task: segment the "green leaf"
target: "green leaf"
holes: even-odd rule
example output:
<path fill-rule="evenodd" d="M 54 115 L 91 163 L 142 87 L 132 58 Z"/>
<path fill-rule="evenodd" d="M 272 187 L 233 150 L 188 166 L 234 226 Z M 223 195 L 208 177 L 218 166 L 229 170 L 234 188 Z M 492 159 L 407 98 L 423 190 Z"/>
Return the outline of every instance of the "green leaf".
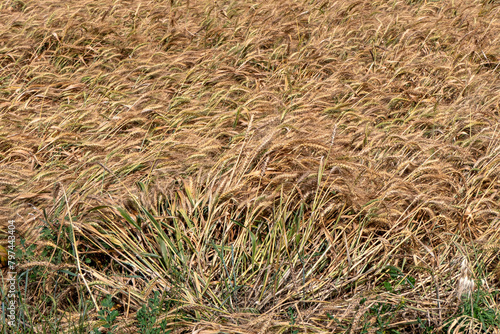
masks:
<path fill-rule="evenodd" d="M 132 218 L 128 213 L 128 212 L 121 208 L 117 207 L 116 209 L 117 209 L 124 219 L 135 227 L 139 230 L 141 230 L 141 229 Z"/>

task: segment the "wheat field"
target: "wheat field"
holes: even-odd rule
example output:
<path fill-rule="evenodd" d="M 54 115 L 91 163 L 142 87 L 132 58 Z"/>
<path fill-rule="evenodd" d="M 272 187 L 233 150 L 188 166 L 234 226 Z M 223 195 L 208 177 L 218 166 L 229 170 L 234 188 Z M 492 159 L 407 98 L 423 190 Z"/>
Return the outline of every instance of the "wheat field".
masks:
<path fill-rule="evenodd" d="M 123 1 L 1 0 L 0 9 L 0 241 L 6 248 L 8 220 L 15 220 L 17 237 L 18 319 L 15 331 L 3 323 L 3 333 L 197 333 L 500 333 L 500 2 L 483 0 L 424 1 L 420 0 L 367 1 L 291 0 L 268 1 L 218 0 Z M 2 306 L 7 297 L 8 285 L 3 278 Z"/>

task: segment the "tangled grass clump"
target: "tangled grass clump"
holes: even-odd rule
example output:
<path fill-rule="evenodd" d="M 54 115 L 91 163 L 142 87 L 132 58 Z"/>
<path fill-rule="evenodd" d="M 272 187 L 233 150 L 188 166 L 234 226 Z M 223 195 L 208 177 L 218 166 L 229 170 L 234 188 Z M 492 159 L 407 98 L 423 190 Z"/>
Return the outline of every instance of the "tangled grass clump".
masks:
<path fill-rule="evenodd" d="M 460 331 L 493 333 L 500 330 L 499 288 L 500 276 L 500 84 L 500 7 L 497 1 L 279 1 L 117 1 L 0 0 L 0 228 L 2 244 L 7 244 L 7 221 L 16 221 L 18 274 L 18 332 L 33 333 L 139 332 L 144 333 L 216 333 L 447 332 Z M 3 279 L 2 302 L 6 302 L 7 283 Z M 467 276 L 467 294 L 462 285 L 464 272 Z"/>

